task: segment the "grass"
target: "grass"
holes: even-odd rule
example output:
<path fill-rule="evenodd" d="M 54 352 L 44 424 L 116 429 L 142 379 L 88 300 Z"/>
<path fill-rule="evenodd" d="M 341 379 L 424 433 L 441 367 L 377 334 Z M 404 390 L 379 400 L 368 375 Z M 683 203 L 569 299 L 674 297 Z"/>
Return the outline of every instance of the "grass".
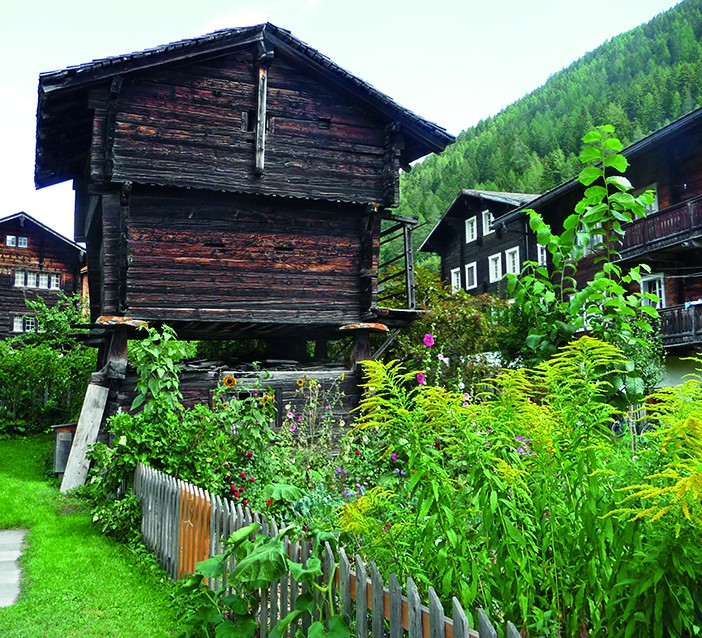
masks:
<path fill-rule="evenodd" d="M 0 609 L 0 635 L 4 638 L 112 638 L 167 638 L 180 635 L 182 630 L 169 595 L 174 590 L 164 572 L 138 558 L 133 552 L 103 536 L 93 524 L 86 504 L 81 500 L 60 495 L 57 485 L 47 481 L 46 469 L 50 462 L 54 438 L 42 436 L 0 441 L 0 529 L 24 528 L 28 530 L 27 546 L 21 559 L 23 573 L 19 600 L 14 606 Z"/>

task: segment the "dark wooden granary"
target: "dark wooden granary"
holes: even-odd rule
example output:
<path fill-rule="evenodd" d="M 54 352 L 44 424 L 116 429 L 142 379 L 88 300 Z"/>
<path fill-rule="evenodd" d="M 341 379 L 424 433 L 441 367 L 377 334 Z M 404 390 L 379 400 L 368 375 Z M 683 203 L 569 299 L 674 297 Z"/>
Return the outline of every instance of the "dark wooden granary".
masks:
<path fill-rule="evenodd" d="M 87 243 L 92 316 L 117 315 L 172 324 L 183 337 L 281 337 L 333 333 L 342 325 L 376 317 L 377 261 L 380 222 L 398 202 L 399 169 L 427 153 L 440 151 L 453 139 L 442 128 L 414 115 L 282 29 L 268 24 L 227 30 L 133 54 L 105 59 L 40 76 L 35 182 L 40 187 L 71 179 L 76 191 L 76 239 Z"/>
<path fill-rule="evenodd" d="M 124 359 L 128 325 L 169 323 L 183 339 L 264 339 L 270 344 L 268 355 L 290 358 L 305 350 L 306 341 L 338 338 L 341 327 L 376 322 L 403 324 L 412 318 L 412 313 L 378 308 L 378 258 L 382 219 L 393 219 L 389 209 L 399 204 L 399 171 L 429 152 L 439 152 L 454 139 L 443 129 L 412 113 L 279 27 L 267 24 L 229 29 L 135 53 L 96 61 L 40 75 L 35 178 L 37 188 L 72 179 L 76 193 L 75 238 L 86 243 L 94 336 L 103 336 L 103 363 Z M 121 325 L 114 333 L 96 326 Z"/>

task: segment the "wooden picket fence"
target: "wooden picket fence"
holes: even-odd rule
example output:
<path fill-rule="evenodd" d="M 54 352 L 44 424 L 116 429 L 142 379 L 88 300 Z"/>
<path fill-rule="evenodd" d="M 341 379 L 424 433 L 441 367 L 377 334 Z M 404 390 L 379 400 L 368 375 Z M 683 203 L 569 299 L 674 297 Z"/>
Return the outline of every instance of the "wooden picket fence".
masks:
<path fill-rule="evenodd" d="M 254 522 L 260 523 L 260 532 L 271 537 L 277 535 L 279 530 L 275 521 L 216 495 L 143 465 L 139 464 L 135 471 L 134 490 L 143 508 L 142 530 L 145 543 L 173 579 L 195 572 L 196 563 L 223 552 L 222 542 L 238 529 Z M 434 590 L 430 586 L 428 606 L 422 605 L 416 585 L 411 578 L 407 579 L 405 595 L 396 576 L 390 575 L 387 588 L 374 562 L 367 566 L 358 555 L 351 562 L 342 547 L 337 557 L 327 543 L 323 559 L 328 574 L 335 563 L 339 565 L 335 578 L 335 587 L 344 614 L 349 618 L 355 618 L 356 638 L 401 638 L 407 634 L 410 638 L 497 638 L 497 633 L 483 609 L 477 610 L 478 630 L 470 628 L 468 618 L 457 599 L 453 598 L 452 618 L 447 616 Z M 260 638 L 267 638 L 267 629 L 294 608 L 296 598 L 304 589 L 288 574 L 261 592 L 260 619 Z M 311 543 L 304 541 L 292 542 L 286 537 L 286 549 L 291 558 L 304 561 L 310 555 Z M 512 623 L 508 622 L 505 629 L 506 638 L 519 638 L 520 634 Z M 304 634 L 310 622 L 308 617 L 301 625 Z M 213 580 L 209 586 L 216 588 L 221 584 Z M 296 635 L 294 625 L 289 635 Z"/>

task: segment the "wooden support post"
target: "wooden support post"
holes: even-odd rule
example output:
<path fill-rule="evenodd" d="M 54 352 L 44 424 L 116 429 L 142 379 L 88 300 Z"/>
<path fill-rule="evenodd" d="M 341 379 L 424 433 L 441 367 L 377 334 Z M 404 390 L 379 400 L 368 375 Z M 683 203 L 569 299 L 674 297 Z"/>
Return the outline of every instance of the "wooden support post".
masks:
<path fill-rule="evenodd" d="M 344 325 L 340 328 L 340 332 L 354 335 L 350 359 L 351 366 L 354 367 L 361 361 L 371 359 L 371 347 L 370 336 L 372 332 L 388 332 L 389 330 L 386 325 L 378 323 L 357 323 Z"/>
<path fill-rule="evenodd" d="M 132 320 L 120 317 L 112 319 L 117 321 L 112 337 L 106 363 L 102 369 L 92 375 L 85 397 L 60 489 L 64 493 L 85 483 L 89 467 L 87 453 L 90 447 L 95 444 L 103 418 L 111 386 L 125 378 L 127 363 L 127 349 L 129 325 L 135 325 Z"/>
<path fill-rule="evenodd" d="M 95 443 L 104 412 L 110 388 L 90 383 L 87 389 L 74 439 L 66 466 L 60 490 L 63 493 L 84 484 L 89 467 L 89 462 L 86 457 L 88 448 Z"/>

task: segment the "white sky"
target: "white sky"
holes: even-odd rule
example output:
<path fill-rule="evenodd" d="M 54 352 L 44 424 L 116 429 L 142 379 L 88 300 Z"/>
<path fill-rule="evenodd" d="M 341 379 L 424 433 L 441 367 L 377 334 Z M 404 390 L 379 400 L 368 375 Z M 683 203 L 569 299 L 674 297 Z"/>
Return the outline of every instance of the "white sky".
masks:
<path fill-rule="evenodd" d="M 93 0 L 6 0 L 0 23 L 0 59 L 3 65 L 0 122 L 3 128 L 0 149 L 0 218 L 23 210 L 71 238 L 73 231 L 73 194 L 70 182 L 35 191 L 33 181 L 38 74 L 103 57 L 131 52 L 228 27 L 245 26 L 268 21 L 282 27 L 406 107 L 455 134 L 500 110 L 543 84 L 548 77 L 612 37 L 634 27 L 677 4 L 680 0 L 590 0 L 576 3 L 559 0 L 268 0 L 120 0 L 110 3 Z"/>

